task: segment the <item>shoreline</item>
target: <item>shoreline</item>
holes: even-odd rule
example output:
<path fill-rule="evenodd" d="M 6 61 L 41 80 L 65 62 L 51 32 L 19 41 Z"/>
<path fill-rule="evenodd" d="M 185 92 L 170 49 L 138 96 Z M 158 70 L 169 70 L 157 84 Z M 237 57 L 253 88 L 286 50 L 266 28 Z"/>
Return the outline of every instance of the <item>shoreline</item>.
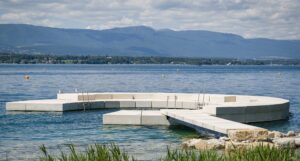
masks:
<path fill-rule="evenodd" d="M 224 57 L 177 57 L 155 56 L 126 56 L 94 55 L 66 55 L 68 54 L 60 55 L 54 55 L 44 54 L 40 55 L 36 54 L 28 54 L 6 53 L 0 53 L 0 64 L 6 63 L 19 64 L 185 64 L 202 66 L 203 65 L 224 65 L 228 66 L 235 65 L 269 65 L 273 66 L 282 65 L 300 65 L 300 59 L 290 58 L 246 58 Z"/>

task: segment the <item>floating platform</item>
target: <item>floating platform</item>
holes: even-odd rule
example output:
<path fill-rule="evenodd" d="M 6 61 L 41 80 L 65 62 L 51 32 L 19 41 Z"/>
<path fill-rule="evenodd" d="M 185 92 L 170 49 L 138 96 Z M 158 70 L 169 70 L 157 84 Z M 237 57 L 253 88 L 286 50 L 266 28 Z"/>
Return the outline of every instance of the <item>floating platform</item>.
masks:
<path fill-rule="evenodd" d="M 203 129 L 217 133 L 228 135 L 230 131 L 243 130 L 252 131 L 254 135 L 258 134 L 267 134 L 265 129 L 249 125 L 242 123 L 279 120 L 287 118 L 289 114 L 289 101 L 284 99 L 278 98 L 259 96 L 226 95 L 216 94 L 164 93 L 58 93 L 57 99 L 43 100 L 32 100 L 26 101 L 8 102 L 6 105 L 6 111 L 57 111 L 88 110 L 110 108 L 127 109 L 103 115 L 103 124 L 143 125 L 166 125 L 181 124 L 197 129 Z"/>
<path fill-rule="evenodd" d="M 107 124 L 114 125 L 114 124 L 121 125 L 176 125 L 176 122 L 172 121 L 171 120 L 167 118 L 168 117 L 161 112 L 162 111 L 156 110 L 122 110 L 114 112 L 113 112 L 106 114 L 103 115 L 103 124 Z"/>
<path fill-rule="evenodd" d="M 269 121 L 285 119 L 289 116 L 289 101 L 285 99 L 271 97 L 259 96 L 230 95 L 214 94 L 181 93 L 59 93 L 57 95 L 57 99 L 41 100 L 34 100 L 10 102 L 6 103 L 6 111 L 58 111 L 60 112 L 78 110 L 110 109 L 120 109 L 149 110 L 172 109 L 200 110 L 204 113 L 213 116 L 243 123 Z"/>
<path fill-rule="evenodd" d="M 197 130 L 199 129 L 202 130 L 202 129 L 212 131 L 210 132 L 215 132 L 223 134 L 228 134 L 230 130 L 265 130 L 265 129 L 245 124 L 220 118 L 218 117 L 212 116 L 206 113 L 205 113 L 201 110 L 161 110 L 162 114 L 163 114 L 168 117 L 172 118 L 173 121 L 184 125 L 188 126 Z"/>
<path fill-rule="evenodd" d="M 230 130 L 265 130 L 265 129 L 245 124 L 224 119 L 218 117 L 212 116 L 206 113 L 202 110 L 190 110 L 168 109 L 164 109 L 160 110 L 152 111 L 146 110 L 122 110 L 106 114 L 103 115 L 103 124 L 108 124 L 112 125 L 116 124 L 121 125 L 175 125 L 182 124 L 195 129 L 199 131 L 207 131 L 215 133 L 223 134 L 227 135 Z"/>

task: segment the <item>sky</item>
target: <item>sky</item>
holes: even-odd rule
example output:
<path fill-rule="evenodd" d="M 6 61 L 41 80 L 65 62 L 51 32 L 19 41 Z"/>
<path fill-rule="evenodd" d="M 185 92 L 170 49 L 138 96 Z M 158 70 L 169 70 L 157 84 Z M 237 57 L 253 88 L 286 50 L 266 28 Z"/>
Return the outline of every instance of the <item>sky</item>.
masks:
<path fill-rule="evenodd" d="M 230 33 L 238 34 L 246 38 L 254 38 L 289 39 L 300 39 L 300 0 L 203 0 L 0 0 L 0 24 L 17 23 L 54 27 L 65 28 L 98 29 L 97 30 L 119 27 L 144 25 L 157 29 L 190 30 L 205 30 Z"/>

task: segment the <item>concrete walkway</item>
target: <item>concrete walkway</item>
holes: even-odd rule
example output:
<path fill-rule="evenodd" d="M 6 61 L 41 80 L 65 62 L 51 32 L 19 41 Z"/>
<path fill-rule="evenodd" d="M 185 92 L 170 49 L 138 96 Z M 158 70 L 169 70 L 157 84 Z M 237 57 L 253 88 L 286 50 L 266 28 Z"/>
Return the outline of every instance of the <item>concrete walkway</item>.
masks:
<path fill-rule="evenodd" d="M 178 122 L 193 128 L 198 129 L 196 128 L 211 130 L 209 131 L 217 132 L 223 134 L 227 134 L 231 130 L 262 130 L 262 128 L 257 127 L 241 123 L 228 120 L 212 116 L 203 112 L 202 110 L 161 110 L 162 114 L 166 115 L 166 116 L 178 121 Z"/>

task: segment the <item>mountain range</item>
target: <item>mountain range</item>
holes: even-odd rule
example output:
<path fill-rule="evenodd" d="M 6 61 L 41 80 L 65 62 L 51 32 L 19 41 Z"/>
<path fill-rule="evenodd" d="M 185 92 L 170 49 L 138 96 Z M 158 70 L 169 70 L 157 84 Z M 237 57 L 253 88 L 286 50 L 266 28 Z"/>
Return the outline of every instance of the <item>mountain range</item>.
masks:
<path fill-rule="evenodd" d="M 253 58 L 300 58 L 300 40 L 277 40 L 261 38 L 246 39 L 241 36 L 234 34 L 215 32 L 200 30 L 190 30 L 176 31 L 168 29 L 157 30 L 144 26 L 139 26 L 116 28 L 102 30 L 72 29 L 54 28 L 20 24 L 0 24 L 0 52 L 7 52 L 33 54 L 72 55 L 93 55 L 126 56 L 154 56 L 177 57 L 210 57 Z"/>

